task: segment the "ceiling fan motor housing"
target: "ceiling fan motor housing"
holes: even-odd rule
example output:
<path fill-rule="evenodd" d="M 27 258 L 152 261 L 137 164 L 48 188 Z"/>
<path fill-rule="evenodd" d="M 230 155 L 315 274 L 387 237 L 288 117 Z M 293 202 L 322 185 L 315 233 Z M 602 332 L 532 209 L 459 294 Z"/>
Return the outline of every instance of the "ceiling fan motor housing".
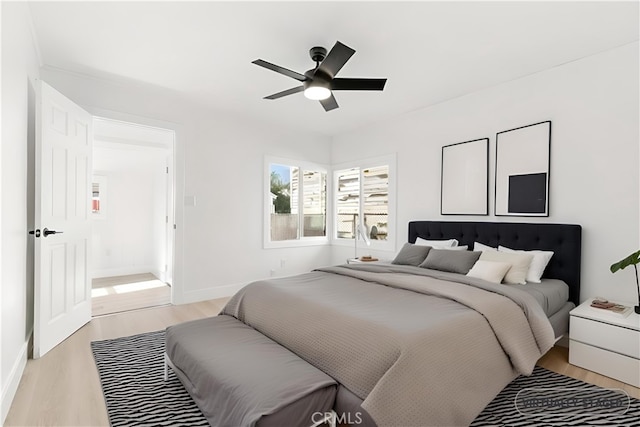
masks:
<path fill-rule="evenodd" d="M 331 78 L 325 73 L 321 70 L 317 69 L 310 69 L 303 74 L 308 78 L 302 84 L 306 87 L 311 84 L 318 86 L 323 86 L 329 88 L 330 86 L 330 82 Z"/>
<path fill-rule="evenodd" d="M 325 58 L 327 54 L 327 50 L 323 47 L 317 46 L 316 47 L 312 47 L 309 52 L 311 58 L 314 62 L 318 63 L 322 62 Z"/>

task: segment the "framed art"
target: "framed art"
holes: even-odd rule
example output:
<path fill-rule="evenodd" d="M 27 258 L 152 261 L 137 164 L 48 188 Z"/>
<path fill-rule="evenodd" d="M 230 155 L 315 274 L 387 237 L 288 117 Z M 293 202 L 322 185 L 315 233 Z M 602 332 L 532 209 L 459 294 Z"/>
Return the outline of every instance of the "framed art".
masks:
<path fill-rule="evenodd" d="M 549 185 L 551 126 L 551 120 L 496 133 L 495 195 L 495 216 L 549 216 Z"/>
<path fill-rule="evenodd" d="M 489 150 L 489 138 L 484 138 L 448 145 L 442 147 L 441 186 L 441 215 L 488 215 L 488 172 Z"/>

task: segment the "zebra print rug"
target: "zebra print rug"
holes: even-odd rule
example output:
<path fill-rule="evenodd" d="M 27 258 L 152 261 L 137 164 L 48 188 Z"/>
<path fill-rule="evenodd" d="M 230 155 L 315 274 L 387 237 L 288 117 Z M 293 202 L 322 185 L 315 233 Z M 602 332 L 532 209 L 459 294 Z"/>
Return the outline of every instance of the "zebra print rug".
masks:
<path fill-rule="evenodd" d="M 177 377 L 170 371 L 169 381 L 165 382 L 163 377 L 165 336 L 164 330 L 127 337 L 92 342 L 91 346 L 100 377 L 111 426 L 209 426 L 206 420 Z M 471 425 L 475 427 L 482 426 L 538 426 L 542 425 L 585 426 L 601 426 L 608 425 L 640 427 L 640 400 L 627 398 L 625 394 L 605 389 L 549 371 L 538 366 L 531 377 L 520 376 L 508 385 L 482 412 Z"/>
<path fill-rule="evenodd" d="M 91 346 L 98 370 L 111 426 L 115 427 L 144 426 L 210 426 L 176 375 L 170 369 L 169 382 L 164 382 L 164 364 L 165 330 L 109 340 L 91 342 Z"/>

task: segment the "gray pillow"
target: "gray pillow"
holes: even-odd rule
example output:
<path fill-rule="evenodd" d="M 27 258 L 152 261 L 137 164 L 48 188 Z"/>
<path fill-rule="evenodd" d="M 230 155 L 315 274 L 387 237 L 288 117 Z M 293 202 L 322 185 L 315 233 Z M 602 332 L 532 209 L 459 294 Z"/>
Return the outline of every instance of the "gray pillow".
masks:
<path fill-rule="evenodd" d="M 428 254 L 431 249 L 431 246 L 424 246 L 414 245 L 410 243 L 405 243 L 404 245 L 392 262 L 392 264 L 403 265 L 407 265 L 418 266 L 424 261 Z"/>
<path fill-rule="evenodd" d="M 481 255 L 481 252 L 477 251 L 455 251 L 443 249 L 432 249 L 428 254 L 425 260 L 418 267 L 462 274 L 467 274 Z"/>

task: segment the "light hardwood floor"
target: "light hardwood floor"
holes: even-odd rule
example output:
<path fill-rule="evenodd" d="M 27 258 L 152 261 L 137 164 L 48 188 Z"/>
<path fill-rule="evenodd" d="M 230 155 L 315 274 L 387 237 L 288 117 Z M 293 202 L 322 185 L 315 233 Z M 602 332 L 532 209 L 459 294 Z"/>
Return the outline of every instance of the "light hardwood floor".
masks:
<path fill-rule="evenodd" d="M 555 346 L 540 359 L 537 364 L 549 370 L 571 377 L 606 388 L 610 388 L 621 389 L 625 391 L 632 397 L 640 400 L 640 389 L 613 379 L 576 366 L 568 363 L 568 348 L 560 346 Z"/>
<path fill-rule="evenodd" d="M 98 316 L 151 307 L 171 304 L 171 287 L 160 281 L 157 277 L 150 273 L 92 279 L 92 316 Z"/>
<path fill-rule="evenodd" d="M 161 307 L 129 312 L 96 318 L 42 358 L 38 360 L 29 360 L 11 409 L 4 426 L 108 426 L 108 418 L 96 368 L 90 348 L 90 341 L 114 338 L 163 329 L 170 325 L 190 320 L 217 315 L 228 299 L 218 299 L 193 304 Z M 539 361 L 539 365 L 556 372 L 607 388 L 620 388 L 626 390 L 633 397 L 640 398 L 640 389 L 568 364 L 568 349 L 556 346 Z"/>
<path fill-rule="evenodd" d="M 90 346 L 91 341 L 108 339 L 164 329 L 168 326 L 186 321 L 217 315 L 226 302 L 226 298 L 192 304 L 145 309 L 94 318 L 86 325 L 39 360 L 29 360 L 14 400 L 5 422 L 5 426 L 109 426 L 103 395 Z"/>

